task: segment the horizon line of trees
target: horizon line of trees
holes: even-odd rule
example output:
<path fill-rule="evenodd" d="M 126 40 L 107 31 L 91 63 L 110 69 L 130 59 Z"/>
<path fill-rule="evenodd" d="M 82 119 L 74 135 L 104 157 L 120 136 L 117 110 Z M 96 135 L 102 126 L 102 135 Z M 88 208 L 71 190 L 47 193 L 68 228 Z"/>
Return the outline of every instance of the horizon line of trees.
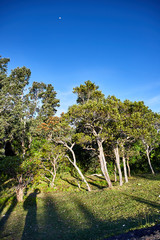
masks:
<path fill-rule="evenodd" d="M 7 72 L 7 66 L 10 60 L 7 58 L 0 57 L 0 139 L 1 154 L 0 161 L 1 183 L 11 178 L 18 180 L 17 188 L 17 199 L 22 202 L 24 188 L 32 181 L 39 180 L 42 176 L 53 188 L 57 172 L 63 172 L 67 169 L 74 170 L 85 183 L 88 191 L 92 191 L 84 173 L 89 172 L 93 174 L 101 173 L 106 181 L 108 187 L 112 188 L 111 173 L 117 182 L 117 173 L 118 173 L 120 186 L 123 186 L 123 181 L 128 182 L 128 178 L 131 174 L 130 164 L 136 166 L 137 162 L 141 162 L 141 156 L 145 156 L 151 173 L 155 174 L 154 168 L 151 162 L 152 158 L 156 159 L 157 166 L 159 165 L 158 161 L 160 137 L 159 131 L 160 127 L 160 115 L 154 112 L 145 105 L 143 101 L 133 101 L 128 100 L 122 101 L 114 96 L 108 96 L 107 99 L 97 85 L 89 80 L 77 87 L 73 88 L 73 93 L 77 95 L 77 103 L 69 107 L 67 113 L 62 113 L 60 117 L 55 116 L 57 109 L 60 105 L 60 101 L 56 97 L 56 92 L 51 84 L 46 84 L 37 82 L 33 82 L 31 87 L 29 87 L 29 81 L 31 74 L 30 69 L 23 67 L 14 69 L 8 77 Z"/>

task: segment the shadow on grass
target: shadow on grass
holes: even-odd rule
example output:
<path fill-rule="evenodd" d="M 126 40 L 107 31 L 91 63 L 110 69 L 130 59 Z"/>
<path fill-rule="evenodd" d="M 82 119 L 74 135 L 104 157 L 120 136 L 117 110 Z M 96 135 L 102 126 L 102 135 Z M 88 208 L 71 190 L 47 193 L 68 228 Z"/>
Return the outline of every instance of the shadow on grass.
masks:
<path fill-rule="evenodd" d="M 39 239 L 38 235 L 38 231 L 37 214 L 37 201 L 36 203 L 37 194 L 41 193 L 39 189 L 35 189 L 35 191 L 28 196 L 24 202 L 23 205 L 24 210 L 27 210 L 27 216 L 26 214 L 25 224 L 21 240 L 34 240 Z"/>
<path fill-rule="evenodd" d="M 155 180 L 160 181 L 160 174 L 150 174 L 146 173 L 148 174 L 138 174 L 134 176 L 137 178 L 142 178 L 140 179 L 144 178 L 142 179 L 152 180 L 157 181 Z"/>
<path fill-rule="evenodd" d="M 9 201 L 11 197 L 7 197 L 3 203 L 0 208 L 0 214 L 6 206 L 7 206 Z"/>
<path fill-rule="evenodd" d="M 156 202 L 147 200 L 143 198 L 139 197 L 126 194 L 123 193 L 123 195 L 127 196 L 128 198 L 132 198 L 132 199 L 137 201 L 138 202 L 145 204 L 149 206 L 158 209 L 156 210 L 160 210 L 160 204 Z"/>
<path fill-rule="evenodd" d="M 81 182 L 79 183 L 83 182 L 80 180 L 74 179 L 76 180 L 69 180 L 65 178 L 60 178 L 64 181 L 65 181 L 71 185 L 77 188 L 80 188 L 78 186 L 78 182 Z M 80 186 L 81 189 L 86 190 L 86 189 Z M 77 184 L 75 183 L 77 180 Z"/>
<path fill-rule="evenodd" d="M 57 205 L 56 200 L 52 197 L 48 195 L 45 199 L 45 212 L 43 222 L 43 226 L 39 235 L 39 239 L 58 240 L 58 239 L 67 240 L 71 240 L 69 239 L 76 240 L 92 240 L 103 239 L 107 236 L 116 235 L 130 230 L 130 228 L 134 228 L 138 227 L 140 223 L 139 218 L 135 219 L 136 218 L 129 218 L 125 219 L 120 217 L 117 221 L 109 220 L 110 216 L 107 217 L 107 220 L 102 220 L 96 216 L 95 212 L 93 212 L 83 203 L 82 203 L 80 199 L 73 197 L 69 200 L 76 206 L 76 211 L 70 209 L 65 206 L 60 208 Z M 76 217 L 79 213 L 82 217 Z M 58 203 L 59 206 L 59 200 Z M 63 200 L 62 203 L 63 206 Z"/>
<path fill-rule="evenodd" d="M 131 217 L 125 218 L 122 216 L 115 220 L 112 219 L 112 215 L 107 215 L 106 211 L 106 218 L 101 218 L 94 206 L 86 204 L 81 200 L 81 195 L 70 194 L 71 196 L 67 194 L 59 195 L 60 199 L 58 199 L 52 194 L 46 194 L 42 201 L 44 201 L 43 210 L 39 209 L 39 220 L 37 223 L 37 205 L 36 200 L 38 192 L 35 192 L 30 194 L 27 198 L 24 203 L 24 208 L 27 212 L 23 234 L 21 240 L 60 240 L 97 240 L 106 238 L 106 236 L 117 235 L 128 231 L 132 228 L 136 228 L 146 223 L 141 213 L 135 217 Z M 159 210 L 160 208 L 160 204 L 156 203 L 153 201 L 148 201 L 142 198 L 125 194 L 126 200 L 131 198 L 143 204 L 147 204 L 148 206 L 153 207 Z M 9 211 L 8 214 L 14 209 L 14 205 L 12 204 L 12 206 Z M 95 205 L 98 206 L 98 201 Z M 154 222 L 153 219 L 149 220 Z M 159 216 L 157 213 L 157 219 Z"/>
<path fill-rule="evenodd" d="M 98 237 L 102 237 L 106 234 L 107 230 L 106 228 L 106 224 L 94 217 L 94 216 L 90 210 L 85 207 L 80 201 L 72 198 L 70 201 L 77 205 L 78 209 L 79 209 L 81 214 L 84 215 L 86 223 L 86 227 L 82 226 L 81 221 L 77 222 L 76 217 L 74 218 L 74 214 L 76 216 L 78 212 L 70 213 L 70 211 L 64 206 L 59 212 L 58 207 L 57 205 L 56 207 L 56 201 L 52 200 L 54 198 L 49 196 L 45 198 L 45 205 L 44 224 L 40 239 L 52 239 L 56 240 L 60 239 L 65 240 L 74 240 L 81 239 L 85 240 L 92 239 L 98 239 Z M 98 229 L 99 225 L 101 227 Z"/>
<path fill-rule="evenodd" d="M 99 189 L 103 189 L 108 187 L 107 185 L 107 181 L 106 183 L 106 186 L 104 186 L 105 182 L 102 184 L 104 185 L 101 185 L 94 182 L 97 180 L 90 178 L 92 177 L 88 177 L 87 175 L 87 179 L 89 179 L 88 183 L 91 185 L 92 185 L 98 188 Z M 104 181 L 104 179 L 102 180 Z M 90 182 L 90 180 L 91 180 L 91 181 Z"/>
<path fill-rule="evenodd" d="M 6 223 L 12 212 L 16 206 L 17 204 L 17 200 L 15 196 L 14 196 L 10 205 L 7 211 L 3 217 L 2 215 L 2 219 L 0 221 L 0 232 L 2 232 L 4 228 L 4 226 Z M 5 203 L 6 205 L 9 199 L 7 199 L 4 204 L 3 208 L 5 207 Z"/>

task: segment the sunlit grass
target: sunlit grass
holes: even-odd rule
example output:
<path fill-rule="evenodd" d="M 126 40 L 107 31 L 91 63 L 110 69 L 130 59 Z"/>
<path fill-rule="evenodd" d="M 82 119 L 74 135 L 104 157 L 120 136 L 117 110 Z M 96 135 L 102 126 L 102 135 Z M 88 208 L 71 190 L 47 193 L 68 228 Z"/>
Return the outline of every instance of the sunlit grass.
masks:
<path fill-rule="evenodd" d="M 15 205 L 13 203 L 13 199 L 2 208 L 0 224 L 1 228 L 1 240 L 8 240 L 14 239 L 18 240 L 37 239 L 41 240 L 58 239 L 97 239 L 103 239 L 109 236 L 114 235 L 134 229 L 153 225 L 160 221 L 160 175 L 153 176 L 149 175 L 142 175 L 140 176 L 132 177 L 128 184 L 124 184 L 121 188 L 116 184 L 113 189 L 104 188 L 105 184 L 103 178 L 89 176 L 88 179 L 93 190 L 92 192 L 85 191 L 85 185 L 81 184 L 81 188 L 79 189 L 74 179 L 62 180 L 57 180 L 57 186 L 53 191 L 49 188 L 45 188 L 44 191 L 37 195 L 37 207 L 35 207 L 34 200 L 33 198 L 33 204 L 26 205 L 22 203 Z M 64 191 L 66 185 L 70 191 Z M 69 184 L 73 180 L 73 185 Z"/>

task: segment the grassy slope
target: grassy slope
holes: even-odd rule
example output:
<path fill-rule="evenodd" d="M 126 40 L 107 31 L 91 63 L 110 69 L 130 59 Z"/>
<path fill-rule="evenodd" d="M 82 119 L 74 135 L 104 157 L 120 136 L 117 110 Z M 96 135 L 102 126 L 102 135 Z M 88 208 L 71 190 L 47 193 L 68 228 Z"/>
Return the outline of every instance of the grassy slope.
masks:
<path fill-rule="evenodd" d="M 160 175 L 153 176 L 147 174 L 146 178 L 142 176 L 131 178 L 129 183 L 124 185 L 123 187 L 115 186 L 112 190 L 105 188 L 99 190 L 98 186 L 102 188 L 104 181 L 95 177 L 94 186 L 92 184 L 94 191 L 90 193 L 83 190 L 83 185 L 82 187 L 82 191 L 58 192 L 49 192 L 37 194 L 37 206 L 35 202 L 35 195 L 31 194 L 26 198 L 24 203 L 18 204 L 13 200 L 8 204 L 1 205 L 0 212 L 1 210 L 0 231 L 1 229 L 0 239 L 7 240 L 24 240 L 31 239 L 38 240 L 63 239 L 67 240 L 82 239 L 91 239 L 93 240 L 102 239 L 106 237 L 128 231 L 132 229 L 154 224 L 160 220 Z M 89 183 L 93 183 L 91 178 Z M 74 185 L 73 189 L 77 189 Z"/>

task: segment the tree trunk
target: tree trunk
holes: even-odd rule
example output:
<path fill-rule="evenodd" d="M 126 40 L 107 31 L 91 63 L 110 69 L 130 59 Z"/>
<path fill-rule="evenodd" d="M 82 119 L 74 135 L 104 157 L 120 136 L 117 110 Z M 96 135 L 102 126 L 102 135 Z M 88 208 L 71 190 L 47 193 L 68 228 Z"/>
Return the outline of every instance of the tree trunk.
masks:
<path fill-rule="evenodd" d="M 18 202 L 23 202 L 24 189 L 22 175 L 21 175 L 19 179 L 18 178 L 19 183 L 16 190 L 16 197 Z"/>
<path fill-rule="evenodd" d="M 16 197 L 18 202 L 23 202 L 24 189 L 23 186 L 18 186 L 16 192 Z"/>
<path fill-rule="evenodd" d="M 125 156 L 123 156 L 123 162 L 124 172 L 125 182 L 128 183 L 128 179 L 127 172 L 126 163 Z"/>
<path fill-rule="evenodd" d="M 91 189 L 87 181 L 79 168 L 76 163 L 76 159 L 75 154 L 72 148 L 71 149 L 68 145 L 66 146 L 71 152 L 73 157 L 73 161 L 70 161 L 72 160 L 68 157 L 69 160 L 75 168 L 81 177 L 82 179 L 82 181 L 84 181 L 87 187 L 88 191 L 91 191 Z"/>
<path fill-rule="evenodd" d="M 50 187 L 53 188 L 54 187 L 55 177 L 56 179 L 56 174 L 54 174 L 54 175 L 51 182 L 50 183 Z"/>
<path fill-rule="evenodd" d="M 122 145 L 122 151 L 123 157 L 122 155 L 123 165 L 124 172 L 125 182 L 128 183 L 128 178 L 127 171 L 126 162 L 125 155 L 124 150 L 125 152 L 124 147 L 122 143 L 121 147 Z"/>
<path fill-rule="evenodd" d="M 117 171 L 116 162 L 114 165 L 114 172 L 115 182 L 117 182 Z"/>
<path fill-rule="evenodd" d="M 114 148 L 114 152 L 116 159 L 116 163 L 119 175 L 120 186 L 124 185 L 123 184 L 122 175 L 120 164 L 120 162 L 119 151 L 118 146 Z"/>
<path fill-rule="evenodd" d="M 57 171 L 56 166 L 56 162 L 55 158 L 53 163 L 52 163 L 54 170 L 54 174 L 52 174 L 53 178 L 52 176 L 52 182 L 51 180 L 50 187 L 53 188 L 54 186 L 54 184 L 56 176 Z"/>
<path fill-rule="evenodd" d="M 24 137 L 22 137 L 22 149 L 23 159 L 25 156 L 26 151 L 25 148 Z"/>
<path fill-rule="evenodd" d="M 32 136 L 29 136 L 29 143 L 28 148 L 30 149 L 32 141 Z"/>
<path fill-rule="evenodd" d="M 128 172 L 128 176 L 131 177 L 130 168 L 129 161 L 129 157 L 127 157 L 127 164 Z"/>
<path fill-rule="evenodd" d="M 82 179 L 82 181 L 84 181 L 87 187 L 88 191 L 91 191 L 91 189 L 89 185 L 84 176 L 79 168 L 76 164 L 73 164 L 75 168 L 81 177 Z"/>
<path fill-rule="evenodd" d="M 108 184 L 108 187 L 111 188 L 112 188 L 112 185 L 109 175 L 106 162 L 103 149 L 102 141 L 98 140 L 97 141 L 99 153 L 99 158 L 102 172 Z"/>
<path fill-rule="evenodd" d="M 146 152 L 149 165 L 149 166 L 151 170 L 152 174 L 156 174 L 155 173 L 152 167 L 149 154 L 149 146 L 147 144 Z"/>

